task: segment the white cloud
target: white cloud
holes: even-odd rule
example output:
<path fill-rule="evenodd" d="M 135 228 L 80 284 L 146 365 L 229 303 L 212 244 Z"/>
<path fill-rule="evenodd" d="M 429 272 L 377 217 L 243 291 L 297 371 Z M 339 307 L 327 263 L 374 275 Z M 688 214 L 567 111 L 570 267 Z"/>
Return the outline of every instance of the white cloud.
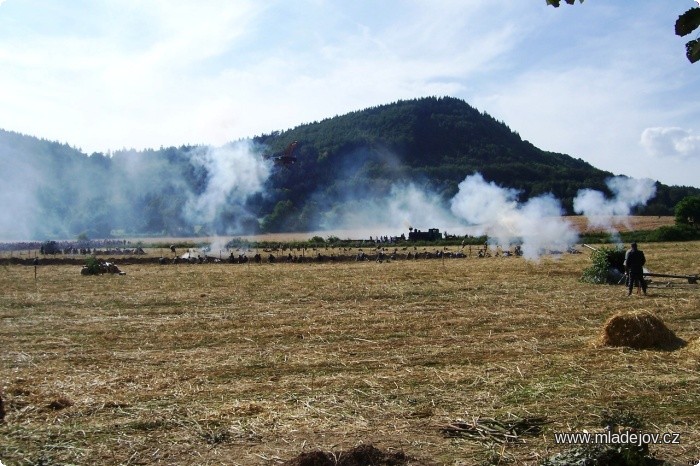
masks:
<path fill-rule="evenodd" d="M 0 103 L 5 110 L 0 112 L 0 127 L 71 143 L 89 152 L 130 147 L 140 148 L 193 142 L 200 143 L 225 141 L 207 141 L 208 132 L 197 133 L 192 129 L 201 127 L 195 117 L 202 101 L 211 90 L 205 86 L 220 57 L 235 49 L 237 40 L 249 29 L 251 19 L 259 9 L 254 2 L 239 2 L 224 9 L 219 2 L 107 2 L 93 3 L 86 20 L 98 22 L 105 20 L 106 27 L 90 33 L 71 33 L 85 25 L 66 20 L 61 31 L 54 34 L 35 32 L 26 37 L 19 35 L 4 37 L 0 34 L 0 63 L 5 71 L 0 78 Z M 224 89 L 217 89 L 222 96 Z"/>
<path fill-rule="evenodd" d="M 696 175 L 699 158 L 677 158 L 670 163 L 648 157 L 638 141 L 645 128 L 661 126 L 697 126 L 700 122 L 700 115 L 695 104 L 699 80 L 696 69 L 685 60 L 683 43 L 679 42 L 667 28 L 684 8 L 645 0 L 639 2 L 637 13 L 631 17 L 627 7 L 614 4 L 587 5 L 583 8 L 557 9 L 566 14 L 540 28 L 551 42 L 549 48 L 527 55 L 535 59 L 533 66 L 514 66 L 504 77 L 478 89 L 468 98 L 480 108 L 502 120 L 526 139 L 542 149 L 565 153 L 582 159 L 601 169 L 638 178 L 653 178 L 668 184 L 700 185 Z"/>
<path fill-rule="evenodd" d="M 700 135 L 695 135 L 692 131 L 676 127 L 653 127 L 644 129 L 641 136 L 641 144 L 647 151 L 651 155 L 659 157 L 700 158 Z"/>
<path fill-rule="evenodd" d="M 140 148 L 185 143 L 221 143 L 396 100 L 432 95 L 456 95 L 464 89 L 464 77 L 485 72 L 512 42 L 514 31 L 506 23 L 507 12 L 493 11 L 486 1 L 422 3 L 388 4 L 381 15 L 368 14 L 366 8 L 326 2 L 314 5 L 313 12 L 301 5 L 291 8 L 281 3 L 238 2 L 226 6 L 218 2 L 106 1 L 91 3 L 89 10 L 81 14 L 81 20 L 66 18 L 55 34 L 33 33 L 29 37 L 0 35 L 0 63 L 5 71 L 0 86 L 8 91 L 0 100 L 7 113 L 0 111 L 0 126 L 71 143 L 89 152 L 128 147 Z M 486 14 L 503 17 L 506 27 L 493 28 L 479 19 Z M 82 21 L 108 25 L 85 33 L 70 32 L 85 27 Z M 42 107 L 42 113 L 23 111 L 28 107 Z"/>

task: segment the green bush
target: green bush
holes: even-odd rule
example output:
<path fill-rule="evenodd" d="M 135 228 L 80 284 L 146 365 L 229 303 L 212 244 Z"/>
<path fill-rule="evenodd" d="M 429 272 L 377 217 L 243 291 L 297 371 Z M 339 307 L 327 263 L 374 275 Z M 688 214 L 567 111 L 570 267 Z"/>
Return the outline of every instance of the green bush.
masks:
<path fill-rule="evenodd" d="M 97 275 L 101 273 L 101 268 L 99 260 L 94 256 L 91 256 L 87 258 L 85 267 L 87 270 L 87 274 L 92 275 Z"/>
<path fill-rule="evenodd" d="M 688 241 L 700 239 L 700 232 L 691 225 L 678 224 L 674 226 L 662 226 L 652 232 L 650 237 L 651 241 L 661 242 L 674 241 Z"/>
<path fill-rule="evenodd" d="M 687 196 L 677 203 L 674 210 L 675 212 L 675 219 L 676 225 L 687 225 L 696 229 L 700 228 L 700 196 Z"/>
<path fill-rule="evenodd" d="M 584 270 L 581 280 L 588 283 L 601 284 L 607 283 L 610 284 L 616 284 L 620 282 L 621 277 L 624 272 L 624 266 L 625 250 L 619 247 L 615 248 L 602 247 L 592 252 L 591 257 L 593 264 L 588 268 Z"/>

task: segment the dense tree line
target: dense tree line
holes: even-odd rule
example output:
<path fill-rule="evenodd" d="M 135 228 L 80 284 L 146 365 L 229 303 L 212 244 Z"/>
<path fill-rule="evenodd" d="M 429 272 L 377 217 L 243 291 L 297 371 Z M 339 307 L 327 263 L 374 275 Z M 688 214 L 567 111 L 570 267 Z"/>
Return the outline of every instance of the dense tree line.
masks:
<path fill-rule="evenodd" d="M 379 106 L 253 138 L 253 154 L 262 160 L 266 155 L 283 150 L 291 141 L 299 141 L 295 165 L 273 167 L 263 188 L 238 201 L 222 202 L 205 223 L 189 215 L 194 199 L 204 194 L 213 171 L 198 161 L 204 148 L 193 145 L 140 151 L 123 150 L 110 154 L 93 153 L 89 156 L 67 145 L 0 130 L 0 160 L 10 181 L 4 183 L 2 200 L 11 200 L 17 210 L 0 217 L 0 228 L 8 230 L 7 218 L 20 218 L 15 228 L 22 226 L 24 234 L 39 239 L 56 236 L 73 237 L 82 233 L 94 238 L 117 233 L 167 235 L 224 234 L 276 231 L 313 230 L 330 223 L 346 209 L 358 206 L 365 200 L 387 197 L 395 185 L 411 183 L 448 201 L 457 191 L 457 186 L 466 176 L 479 172 L 488 181 L 519 190 L 521 200 L 549 192 L 561 200 L 565 209 L 571 214 L 573 199 L 580 189 L 589 188 L 610 194 L 604 181 L 613 174 L 597 169 L 580 159 L 539 149 L 497 120 L 456 98 L 422 98 Z M 684 197 L 700 194 L 698 189 L 657 184 L 657 196 L 638 214 L 673 215 L 675 205 Z"/>

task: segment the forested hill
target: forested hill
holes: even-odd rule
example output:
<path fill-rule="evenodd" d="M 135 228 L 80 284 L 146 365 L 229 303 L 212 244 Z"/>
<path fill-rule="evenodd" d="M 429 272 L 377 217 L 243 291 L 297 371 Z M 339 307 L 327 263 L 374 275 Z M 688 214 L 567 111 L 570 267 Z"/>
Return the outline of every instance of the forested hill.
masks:
<path fill-rule="evenodd" d="M 551 192 L 570 213 L 576 192 L 585 188 L 608 192 L 605 180 L 614 175 L 598 169 L 581 160 L 566 155 L 542 151 L 526 141 L 502 123 L 455 98 L 424 98 L 374 107 L 220 147 L 184 146 L 141 151 L 123 150 L 110 154 L 86 154 L 67 145 L 0 130 L 0 166 L 5 176 L 0 192 L 0 240 L 70 238 L 83 234 L 95 238 L 119 234 L 189 235 L 194 234 L 237 234 L 264 231 L 307 231 L 334 227 L 351 212 L 359 214 L 360 227 L 365 206 L 396 195 L 397 187 L 413 186 L 413 191 L 447 202 L 458 190 L 457 186 L 467 176 L 478 172 L 488 181 L 521 191 L 520 200 Z M 671 214 L 676 203 L 685 196 L 700 194 L 697 188 L 657 186 L 657 195 L 639 214 Z M 277 166 L 267 155 L 284 150 L 292 141 L 298 141 L 295 164 Z"/>
<path fill-rule="evenodd" d="M 285 208 L 278 211 L 302 213 L 301 217 L 284 215 L 283 223 L 289 228 L 304 228 L 306 217 L 313 217 L 318 209 L 326 213 L 332 207 L 324 204 L 324 199 L 330 199 L 334 203 L 345 197 L 357 198 L 361 193 L 367 197 L 384 196 L 396 182 L 413 181 L 449 200 L 456 193 L 458 184 L 468 175 L 480 172 L 485 179 L 521 191 L 520 201 L 549 192 L 560 200 L 567 213 L 573 213 L 573 200 L 579 190 L 586 188 L 610 194 L 605 180 L 616 175 L 596 168 L 584 161 L 567 155 L 540 150 L 501 122 L 458 99 L 446 97 L 401 101 L 302 125 L 288 131 L 262 136 L 256 139 L 278 151 L 291 141 L 300 141 L 297 165 L 292 169 L 275 172 L 272 185 L 277 199 L 283 202 Z M 699 193 L 698 188 L 672 187 L 657 183 L 657 196 L 636 214 L 672 215 L 675 204 L 685 196 Z M 278 226 L 277 217 L 267 219 L 270 226 Z"/>

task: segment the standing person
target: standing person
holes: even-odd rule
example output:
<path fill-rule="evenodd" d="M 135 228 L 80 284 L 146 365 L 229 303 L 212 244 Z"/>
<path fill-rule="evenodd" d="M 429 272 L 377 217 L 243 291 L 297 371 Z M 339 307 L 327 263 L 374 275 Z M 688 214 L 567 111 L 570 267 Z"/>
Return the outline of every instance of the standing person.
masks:
<path fill-rule="evenodd" d="M 643 276 L 643 267 L 645 263 L 645 256 L 642 250 L 638 249 L 637 243 L 633 242 L 630 249 L 626 251 L 624 264 L 628 279 L 628 296 L 631 295 L 635 283 L 642 291 L 646 295 L 647 286 Z"/>

